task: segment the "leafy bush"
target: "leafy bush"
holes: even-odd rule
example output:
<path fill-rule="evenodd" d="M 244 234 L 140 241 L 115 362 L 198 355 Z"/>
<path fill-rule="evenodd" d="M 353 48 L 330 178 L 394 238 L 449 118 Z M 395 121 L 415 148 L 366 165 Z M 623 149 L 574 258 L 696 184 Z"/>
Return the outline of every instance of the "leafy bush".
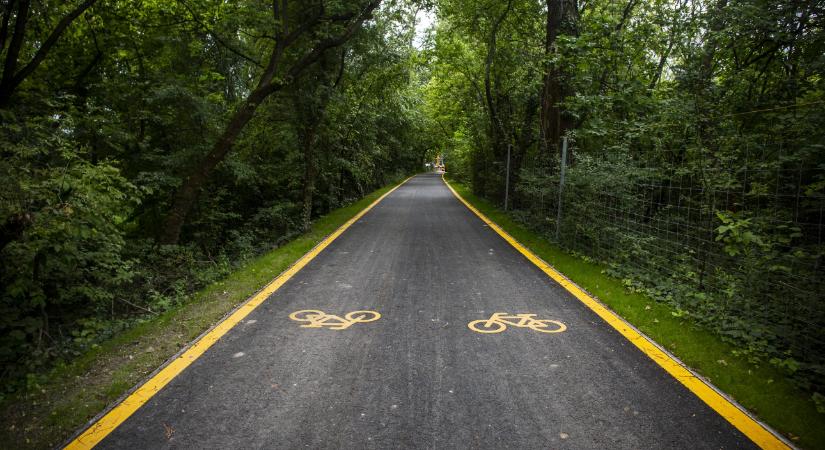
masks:
<path fill-rule="evenodd" d="M 92 315 L 106 315 L 113 307 L 116 292 L 134 276 L 134 261 L 123 257 L 124 241 L 123 222 L 139 201 L 139 191 L 108 161 L 93 163 L 88 160 L 88 149 L 78 148 L 71 139 L 72 121 L 65 117 L 52 117 L 19 124 L 6 124 L 3 128 L 3 157 L 0 162 L 0 223 L 6 224 L 3 247 L 0 251 L 0 361 L 4 369 L 3 378 L 18 376 L 20 371 L 31 370 L 55 355 L 67 334 L 82 339 L 89 332 L 75 330 L 90 330 L 98 327 L 85 319 Z"/>

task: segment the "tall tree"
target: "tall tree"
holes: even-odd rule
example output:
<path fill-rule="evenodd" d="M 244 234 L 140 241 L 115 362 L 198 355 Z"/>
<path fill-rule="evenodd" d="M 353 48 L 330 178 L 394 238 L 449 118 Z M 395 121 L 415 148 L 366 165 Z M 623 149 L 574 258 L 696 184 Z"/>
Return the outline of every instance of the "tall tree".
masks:
<path fill-rule="evenodd" d="M 293 107 L 296 112 L 298 134 L 303 155 L 303 162 L 304 168 L 301 205 L 301 229 L 306 232 L 310 228 L 318 175 L 318 156 L 315 149 L 318 139 L 319 130 L 326 116 L 326 110 L 333 93 L 343 79 L 346 60 L 346 49 L 342 51 L 336 68 L 330 61 L 332 55 L 328 54 L 320 62 L 312 77 L 306 77 L 303 83 L 299 83 L 292 96 Z"/>
<path fill-rule="evenodd" d="M 492 72 L 497 50 L 497 43 L 499 30 L 509 13 L 512 7 L 512 0 L 508 0 L 505 8 L 494 20 L 490 29 L 487 48 L 487 53 L 484 65 L 484 87 L 485 97 L 490 123 L 490 133 L 493 145 L 496 149 L 500 149 L 501 145 L 507 142 L 507 133 L 499 113 L 493 93 Z"/>
<path fill-rule="evenodd" d="M 572 95 L 569 70 L 562 66 L 558 60 L 559 55 L 558 42 L 559 36 L 572 36 L 576 35 L 578 16 L 577 0 L 546 0 L 545 37 L 544 51 L 545 55 L 543 84 L 540 108 L 540 130 L 543 153 L 547 154 L 558 151 L 561 138 L 573 125 L 573 121 L 569 114 L 565 114 L 561 105 L 568 96 Z"/>
<path fill-rule="evenodd" d="M 0 79 L 0 108 L 8 107 L 11 97 L 20 84 L 30 76 L 46 58 L 49 53 L 74 20 L 95 4 L 97 0 L 86 0 L 67 12 L 47 34 L 28 62 L 20 61 L 21 53 L 27 43 L 27 33 L 30 16 L 31 0 L 6 0 L 3 5 L 4 9 L 0 31 L 0 51 L 5 50 L 5 56 L 2 75 Z M 6 48 L 7 35 L 12 15 L 14 19 L 13 33 Z"/>
<path fill-rule="evenodd" d="M 195 165 L 176 192 L 159 240 L 164 244 L 177 244 L 187 216 L 197 200 L 200 191 L 214 169 L 230 152 L 234 143 L 261 103 L 271 95 L 299 76 L 310 66 L 316 62 L 328 51 L 342 45 L 350 39 L 380 4 L 381 0 L 348 2 L 346 9 L 329 14 L 323 1 L 314 2 L 309 5 L 273 0 L 273 16 L 276 32 L 268 61 L 255 87 L 235 111 L 222 133 L 208 154 Z"/>

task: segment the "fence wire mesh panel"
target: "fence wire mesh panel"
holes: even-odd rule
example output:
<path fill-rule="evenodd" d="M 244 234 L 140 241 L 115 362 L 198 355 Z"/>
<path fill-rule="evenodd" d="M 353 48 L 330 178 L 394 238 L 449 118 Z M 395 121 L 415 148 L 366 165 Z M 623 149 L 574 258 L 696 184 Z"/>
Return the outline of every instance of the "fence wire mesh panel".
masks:
<path fill-rule="evenodd" d="M 562 191 L 561 221 L 557 219 L 560 186 L 558 170 L 538 167 L 524 169 L 517 185 L 513 212 L 523 223 L 553 239 L 558 232 L 558 244 L 569 250 L 607 264 L 609 273 L 624 280 L 628 288 L 641 290 L 656 299 L 673 305 L 677 315 L 689 316 L 737 344 L 742 353 L 754 359 L 765 358 L 785 368 L 810 387 L 821 387 L 825 376 L 825 284 L 824 253 L 825 167 L 811 163 L 820 146 L 790 149 L 777 142 L 734 142 L 737 152 L 727 152 L 724 160 L 707 150 L 651 151 L 648 155 L 639 150 L 608 151 L 597 156 L 577 153 L 575 164 L 568 168 Z"/>

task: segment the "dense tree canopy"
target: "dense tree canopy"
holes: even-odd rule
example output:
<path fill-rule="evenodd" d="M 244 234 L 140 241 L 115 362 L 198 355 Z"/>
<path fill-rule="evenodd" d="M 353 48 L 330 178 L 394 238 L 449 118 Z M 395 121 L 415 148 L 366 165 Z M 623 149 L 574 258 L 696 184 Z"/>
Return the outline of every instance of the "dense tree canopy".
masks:
<path fill-rule="evenodd" d="M 157 313 L 183 300 L 188 292 L 230 270 L 233 262 L 278 245 L 305 229 L 314 217 L 362 196 L 366 192 L 419 168 L 426 149 L 418 137 L 421 122 L 415 85 L 410 82 L 415 61 L 408 39 L 413 30 L 414 4 L 372 1 L 251 1 L 229 2 L 208 0 L 154 1 L 56 1 L 2 0 L 0 132 L 0 356 L 4 380 L 11 380 L 57 358 L 66 358 L 146 315 Z"/>
<path fill-rule="evenodd" d="M 766 361 L 783 368 L 813 392 L 823 392 L 825 375 L 825 271 L 824 267 L 825 143 L 825 3 L 818 1 L 716 0 L 408 0 L 241 0 L 84 0 L 60 1 L 0 0 L 0 153 L 0 358 L 5 382 L 79 352 L 136 321 L 181 302 L 194 289 L 228 272 L 235 262 L 282 243 L 308 228 L 313 218 L 363 195 L 369 190 L 417 170 L 437 154 L 444 155 L 449 175 L 469 183 L 474 191 L 513 210 L 515 216 L 569 250 L 607 264 L 609 273 L 722 335 L 755 362 Z M 425 8 L 438 18 L 421 45 L 415 45 L 415 16 Z"/>
<path fill-rule="evenodd" d="M 823 212 L 825 205 L 825 128 L 823 72 L 825 68 L 825 3 L 818 1 L 706 0 L 638 1 L 445 0 L 438 2 L 439 20 L 427 52 L 431 74 L 425 89 L 425 108 L 437 147 L 444 150 L 449 173 L 470 182 L 475 192 L 512 209 L 515 216 L 572 251 L 608 264 L 610 273 L 719 333 L 755 362 L 766 361 L 783 368 L 804 386 L 821 393 L 825 387 L 825 338 Z M 564 140 L 569 144 L 562 168 Z"/>

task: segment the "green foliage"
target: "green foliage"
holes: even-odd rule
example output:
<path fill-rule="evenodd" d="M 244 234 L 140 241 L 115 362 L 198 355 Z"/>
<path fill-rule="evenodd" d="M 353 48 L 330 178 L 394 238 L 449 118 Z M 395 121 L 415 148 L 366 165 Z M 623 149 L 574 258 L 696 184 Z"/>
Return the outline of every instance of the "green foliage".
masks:
<path fill-rule="evenodd" d="M 208 176 L 184 225 L 179 245 L 165 246 L 156 243 L 176 192 L 221 136 L 233 114 L 259 80 L 283 23 L 273 17 L 272 3 L 201 0 L 181 2 L 139 2 L 116 0 L 97 3 L 72 22 L 36 69 L 15 89 L 7 106 L 0 105 L 0 355 L 2 392 L 30 387 L 49 366 L 71 359 L 132 327 L 184 304 L 194 291 L 226 275 L 249 258 L 285 244 L 306 229 L 306 221 L 348 204 L 388 181 L 418 169 L 429 144 L 420 139 L 423 127 L 417 71 L 422 61 L 410 44 L 410 18 L 416 6 L 403 2 L 388 3 L 340 46 L 331 48 L 295 78 L 278 73 L 279 90 L 267 98 L 233 144 L 230 153 Z M 32 7 L 21 48 L 18 68 L 31 59 L 54 25 L 79 2 Z M 363 8 L 364 0 L 287 2 L 291 30 L 320 10 L 333 19 Z M 344 30 L 344 21 L 325 18 L 293 44 L 283 58 L 286 64 Z M 8 38 L 0 49 L 0 71 L 11 54 Z M 17 2 L 8 17 L 14 26 Z"/>
<path fill-rule="evenodd" d="M 135 325 L 184 305 L 190 293 L 231 272 L 238 264 L 299 236 L 313 218 L 346 204 L 441 154 L 450 174 L 471 184 L 473 191 L 501 205 L 506 191 L 513 217 L 577 254 L 599 262 L 629 290 L 646 294 L 671 308 L 673 320 L 693 320 L 732 344 L 740 358 L 784 371 L 822 403 L 825 344 L 823 209 L 825 201 L 824 19 L 818 2 L 742 0 L 637 1 L 491 0 L 388 1 L 340 45 L 327 48 L 295 77 L 279 67 L 272 79 L 273 92 L 262 100 L 209 171 L 204 166 L 265 72 L 280 32 L 309 22 L 317 11 L 328 14 L 277 58 L 287 67 L 347 28 L 341 18 L 364 7 L 364 0 L 288 2 L 286 24 L 267 1 L 142 2 L 110 0 L 84 10 L 16 87 L 0 82 L 0 376 L 6 390 L 35 388 L 45 367 L 72 358 Z M 79 2 L 43 3 L 32 8 L 16 57 L 7 38 L 0 49 L 3 70 L 17 62 L 15 73 L 34 58 L 56 25 Z M 177 245 L 157 245 L 179 193 L 202 172 Z M 433 6 L 439 19 L 422 50 L 412 47 L 414 14 L 421 5 Z M 550 142 L 555 129 L 570 141 L 565 187 L 561 192 L 560 142 Z M 14 2 L 6 18 L 13 24 L 21 2 Z"/>
<path fill-rule="evenodd" d="M 513 213 L 506 213 L 489 202 L 472 195 L 465 185 L 450 183 L 467 200 L 521 243 L 603 302 L 622 317 L 669 351 L 765 422 L 782 433 L 797 446 L 804 448 L 821 448 L 825 439 L 825 418 L 822 395 L 816 392 L 812 395 L 788 378 L 785 369 L 769 364 L 754 364 L 749 355 L 741 353 L 741 344 L 728 342 L 714 330 L 696 323 L 689 311 L 649 297 L 645 288 L 637 289 L 632 279 L 621 279 L 608 276 L 612 269 L 587 258 L 559 247 L 541 233 L 531 231 L 532 223 L 520 223 L 512 218 Z"/>
<path fill-rule="evenodd" d="M 115 299 L 113 290 L 133 277 L 133 262 L 123 257 L 124 239 L 123 223 L 139 202 L 139 191 L 125 179 L 111 161 L 89 162 L 88 148 L 77 148 L 70 131 L 75 127 L 71 111 L 48 118 L 33 118 L 23 122 L 4 123 L 4 156 L 0 165 L 0 222 L 17 224 L 2 252 L 0 320 L 0 358 L 7 373 L 17 368 L 13 362 L 27 354 L 23 368 L 28 370 L 56 355 L 63 333 L 73 334 L 72 330 L 87 328 L 86 318 L 107 309 Z M 49 327 L 49 321 L 55 321 L 69 329 Z"/>
<path fill-rule="evenodd" d="M 58 364 L 51 371 L 28 375 L 21 384 L 26 388 L 0 399 L 0 420 L 4 425 L 0 430 L 0 441 L 7 447 L 18 449 L 54 448 L 110 404 L 119 398 L 172 356 L 258 290 L 275 276 L 285 270 L 341 225 L 402 180 L 396 179 L 387 186 L 373 192 L 349 206 L 335 210 L 314 220 L 309 232 L 299 236 L 282 246 L 246 261 L 225 277 L 189 295 L 188 301 L 163 313 L 154 315 L 100 343 L 73 360 Z"/>
<path fill-rule="evenodd" d="M 437 2 L 440 16 L 429 54 L 432 63 L 425 104 L 436 146 L 447 156 L 449 173 L 469 182 L 474 192 L 503 205 L 507 148 L 511 148 L 509 206 L 521 222 L 553 239 L 558 233 L 562 247 L 608 265 L 608 273 L 624 281 L 625 286 L 672 306 L 678 318 L 691 318 L 738 347 L 738 353 L 753 362 L 774 365 L 814 394 L 825 391 L 825 307 L 817 300 L 825 296 L 823 221 L 825 165 L 821 144 L 825 137 L 825 116 L 822 112 L 825 36 L 819 4 L 790 2 L 734 1 L 579 2 L 573 25 L 563 24 L 555 37 L 546 35 L 547 5 L 560 6 L 564 1 L 477 2 L 446 0 Z M 560 200 L 560 158 L 553 141 L 545 148 L 540 113 L 547 106 L 534 101 L 549 79 L 571 94 L 552 103 L 570 122 L 566 132 L 570 145 L 565 185 Z M 496 124 L 484 95 L 487 56 L 491 55 L 489 90 L 501 122 Z M 495 18 L 505 17 L 496 35 L 496 53 L 489 52 Z M 556 221 L 561 199 L 562 221 Z M 546 39 L 555 39 L 549 52 Z"/>

